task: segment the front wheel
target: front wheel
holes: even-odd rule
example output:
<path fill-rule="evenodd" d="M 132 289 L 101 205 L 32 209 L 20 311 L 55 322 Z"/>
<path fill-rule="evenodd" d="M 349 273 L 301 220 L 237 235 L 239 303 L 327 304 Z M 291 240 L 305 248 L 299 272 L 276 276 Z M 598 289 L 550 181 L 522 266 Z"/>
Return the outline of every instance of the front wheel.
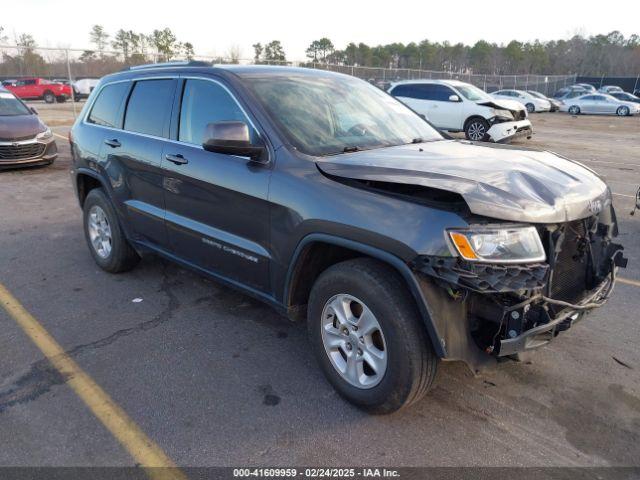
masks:
<path fill-rule="evenodd" d="M 308 331 L 313 350 L 326 377 L 341 396 L 369 413 L 381 414 L 390 413 L 416 402 L 426 394 L 434 379 L 438 361 L 420 318 L 414 301 L 401 278 L 393 269 L 373 259 L 355 259 L 336 264 L 322 273 L 312 288 L 308 309 Z"/>
<path fill-rule="evenodd" d="M 45 102 L 46 103 L 50 104 L 55 103 L 56 98 L 53 92 L 48 91 L 44 93 L 43 98 Z"/>
<path fill-rule="evenodd" d="M 528 113 L 534 113 L 535 111 L 535 105 L 531 103 L 528 103 L 525 105 Z"/>
<path fill-rule="evenodd" d="M 467 122 L 465 129 L 465 135 L 468 140 L 477 141 L 482 141 L 486 139 L 489 128 L 489 124 L 482 118 L 474 118 Z"/>
<path fill-rule="evenodd" d="M 568 113 L 572 115 L 576 115 L 580 114 L 580 109 L 579 107 L 574 105 L 574 106 L 569 107 L 568 112 Z"/>
<path fill-rule="evenodd" d="M 622 106 L 617 109 L 616 114 L 619 116 L 628 116 L 630 112 L 629 108 L 625 106 Z"/>

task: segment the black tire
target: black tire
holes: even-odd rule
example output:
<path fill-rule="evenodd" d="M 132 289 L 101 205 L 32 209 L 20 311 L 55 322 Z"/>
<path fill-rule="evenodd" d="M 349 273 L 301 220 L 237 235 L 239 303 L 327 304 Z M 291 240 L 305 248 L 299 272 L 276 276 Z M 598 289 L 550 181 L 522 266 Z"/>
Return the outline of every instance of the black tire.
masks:
<path fill-rule="evenodd" d="M 56 99 L 58 103 L 65 103 L 67 99 L 67 97 L 63 95 L 59 95 L 61 96 L 57 96 Z"/>
<path fill-rule="evenodd" d="M 464 130 L 466 138 L 473 141 L 483 141 L 487 140 L 488 136 L 489 125 L 487 121 L 483 118 L 479 117 L 473 117 L 466 122 Z"/>
<path fill-rule="evenodd" d="M 527 103 L 525 106 L 527 110 L 528 113 L 534 113 L 535 111 L 535 105 L 532 103 Z"/>
<path fill-rule="evenodd" d="M 56 99 L 56 97 L 53 92 L 49 91 L 45 91 L 43 96 L 44 102 L 50 104 L 55 103 Z"/>
<path fill-rule="evenodd" d="M 628 116 L 630 112 L 630 110 L 628 107 L 624 106 L 619 106 L 616 112 L 616 114 L 619 116 Z"/>
<path fill-rule="evenodd" d="M 111 273 L 118 273 L 127 271 L 135 267 L 140 260 L 140 258 L 136 251 L 132 248 L 125 236 L 120 226 L 114 209 L 109 199 L 101 188 L 96 188 L 91 190 L 84 201 L 83 210 L 83 218 L 85 237 L 90 251 L 97 264 L 104 270 Z M 89 216 L 91 211 L 94 206 L 99 207 L 104 213 L 111 231 L 110 253 L 106 256 L 101 256 L 92 243 L 89 231 Z"/>
<path fill-rule="evenodd" d="M 574 115 L 579 115 L 580 113 L 580 109 L 577 105 L 573 105 L 569 107 L 568 112 L 569 114 Z"/>
<path fill-rule="evenodd" d="M 358 407 L 372 414 L 388 414 L 415 403 L 425 395 L 433 383 L 439 360 L 434 352 L 413 298 L 399 274 L 392 268 L 374 259 L 360 258 L 339 263 L 329 268 L 320 275 L 311 291 L 308 308 L 308 331 L 313 350 L 326 377 L 341 396 Z M 382 332 L 387 360 L 386 369 L 380 381 L 372 387 L 360 388 L 349 383 L 334 367 L 325 349 L 322 337 L 324 307 L 331 299 L 340 294 L 346 294 L 361 300 L 375 316 Z"/>

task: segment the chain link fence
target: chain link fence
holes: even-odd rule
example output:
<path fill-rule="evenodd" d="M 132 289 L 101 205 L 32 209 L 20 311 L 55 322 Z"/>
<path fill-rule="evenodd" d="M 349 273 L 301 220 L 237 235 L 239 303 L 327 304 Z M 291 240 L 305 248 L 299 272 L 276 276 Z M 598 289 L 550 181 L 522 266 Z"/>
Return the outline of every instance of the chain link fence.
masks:
<path fill-rule="evenodd" d="M 167 61 L 166 57 L 159 53 L 151 51 L 121 52 L 71 48 L 67 49 L 4 45 L 0 45 L 0 81 L 9 85 L 27 77 L 34 77 L 74 84 L 79 80 L 90 78 L 98 78 L 130 66 Z M 382 68 L 303 62 L 284 62 L 260 61 L 261 64 L 282 64 L 334 71 L 358 77 L 385 89 L 393 82 L 404 80 L 429 79 L 454 79 L 471 83 L 484 90 L 490 92 L 505 88 L 527 90 L 536 90 L 548 95 L 576 81 L 576 75 L 490 75 L 427 70 Z M 221 64 L 239 63 L 244 64 L 254 64 L 253 59 L 238 59 L 201 55 L 190 55 L 189 59 Z M 187 59 L 180 56 L 172 56 L 171 61 Z M 85 95 L 79 95 L 80 99 Z"/>

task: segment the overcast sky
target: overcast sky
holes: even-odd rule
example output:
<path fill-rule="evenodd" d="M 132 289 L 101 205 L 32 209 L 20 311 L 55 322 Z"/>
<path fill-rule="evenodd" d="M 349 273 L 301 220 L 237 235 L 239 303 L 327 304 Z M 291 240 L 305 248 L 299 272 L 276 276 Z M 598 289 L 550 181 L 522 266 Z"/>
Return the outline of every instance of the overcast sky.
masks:
<path fill-rule="evenodd" d="M 93 24 L 102 24 L 111 34 L 120 28 L 148 33 L 155 28 L 170 27 L 180 40 L 192 42 L 198 55 L 225 55 L 233 45 L 239 47 L 244 59 L 253 56 L 252 44 L 277 39 L 283 43 L 288 60 L 304 59 L 306 47 L 313 40 L 326 35 L 338 49 L 350 42 L 364 42 L 371 45 L 399 42 L 407 43 L 424 39 L 472 44 L 481 39 L 500 43 L 515 39 L 522 41 L 567 38 L 576 33 L 589 35 L 619 30 L 626 36 L 640 32 L 637 0 L 613 0 L 605 3 L 594 1 L 592 9 L 587 2 L 571 2 L 564 0 L 541 0 L 530 2 L 497 2 L 421 0 L 387 1 L 326 0 L 322 2 L 271 0 L 202 1 L 188 0 L 157 1 L 115 0 L 96 2 L 84 0 L 22 0 L 4 5 L 0 23 L 12 40 L 14 33 L 31 33 L 40 46 L 58 47 L 63 46 L 84 48 L 89 46 L 88 31 Z"/>

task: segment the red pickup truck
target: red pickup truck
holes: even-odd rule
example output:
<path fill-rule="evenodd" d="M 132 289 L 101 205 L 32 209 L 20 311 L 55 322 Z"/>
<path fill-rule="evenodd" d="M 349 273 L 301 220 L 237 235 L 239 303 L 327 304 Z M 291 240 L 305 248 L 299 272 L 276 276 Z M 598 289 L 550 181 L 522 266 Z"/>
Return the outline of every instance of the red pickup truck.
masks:
<path fill-rule="evenodd" d="M 48 79 L 35 78 L 22 78 L 9 85 L 5 85 L 6 89 L 12 92 L 21 99 L 43 99 L 46 103 L 65 102 L 72 94 L 71 86 L 49 81 Z"/>

